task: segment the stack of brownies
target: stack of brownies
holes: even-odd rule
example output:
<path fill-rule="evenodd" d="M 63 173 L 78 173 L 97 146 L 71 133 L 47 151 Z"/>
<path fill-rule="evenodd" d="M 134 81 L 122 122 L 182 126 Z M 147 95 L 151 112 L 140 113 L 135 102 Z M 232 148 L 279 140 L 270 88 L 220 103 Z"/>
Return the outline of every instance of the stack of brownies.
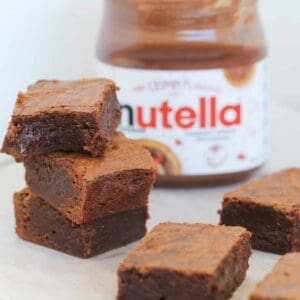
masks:
<path fill-rule="evenodd" d="M 26 93 L 19 94 L 3 146 L 2 151 L 13 156 L 18 161 L 24 163 L 26 171 L 26 180 L 28 187 L 14 195 L 17 234 L 23 239 L 79 257 L 87 258 L 127 244 L 143 237 L 146 231 L 145 223 L 148 217 L 148 196 L 155 178 L 155 168 L 150 154 L 136 142 L 128 139 L 121 133 L 116 131 L 121 115 L 120 106 L 116 97 L 116 87 L 113 81 L 105 79 L 93 79 L 76 81 L 40 81 L 29 87 Z"/>

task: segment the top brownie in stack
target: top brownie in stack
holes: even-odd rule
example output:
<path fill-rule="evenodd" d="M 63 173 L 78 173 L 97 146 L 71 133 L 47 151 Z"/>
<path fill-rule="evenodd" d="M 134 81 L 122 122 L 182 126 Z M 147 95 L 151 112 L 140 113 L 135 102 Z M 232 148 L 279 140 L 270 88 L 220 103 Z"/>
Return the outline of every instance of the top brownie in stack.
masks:
<path fill-rule="evenodd" d="M 116 97 L 116 87 L 113 81 L 106 79 L 91 79 L 89 80 L 67 81 L 40 81 L 33 85 L 29 86 L 26 93 L 20 93 L 18 97 L 10 124 L 3 144 L 2 151 L 10 155 L 14 156 L 17 161 L 21 161 L 26 158 L 58 151 L 75 152 L 83 152 L 93 156 L 98 156 L 102 154 L 106 146 L 111 140 L 119 123 L 121 115 L 120 106 Z"/>

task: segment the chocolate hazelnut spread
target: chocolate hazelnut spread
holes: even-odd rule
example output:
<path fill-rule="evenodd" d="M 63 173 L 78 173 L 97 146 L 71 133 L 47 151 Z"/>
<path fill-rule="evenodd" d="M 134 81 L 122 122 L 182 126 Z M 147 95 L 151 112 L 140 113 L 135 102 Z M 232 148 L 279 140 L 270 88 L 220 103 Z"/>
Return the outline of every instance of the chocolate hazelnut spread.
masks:
<path fill-rule="evenodd" d="M 151 153 L 156 163 L 159 176 L 157 184 L 172 187 L 227 183 L 244 179 L 263 164 L 266 160 L 268 133 L 267 118 L 266 67 L 265 63 L 266 51 L 264 36 L 257 13 L 256 0 L 106 0 L 104 18 L 98 44 L 97 55 L 101 64 L 98 73 L 107 71 L 107 76 L 111 76 L 121 88 L 119 94 L 123 115 L 120 129 L 132 138 L 138 139 Z"/>

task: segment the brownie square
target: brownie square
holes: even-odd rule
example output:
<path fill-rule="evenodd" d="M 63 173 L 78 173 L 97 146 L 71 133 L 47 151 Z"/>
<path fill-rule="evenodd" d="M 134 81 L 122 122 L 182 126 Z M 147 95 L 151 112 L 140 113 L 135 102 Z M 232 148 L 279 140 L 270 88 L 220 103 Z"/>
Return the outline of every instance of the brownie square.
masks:
<path fill-rule="evenodd" d="M 221 217 L 221 224 L 236 226 L 243 226 L 253 233 L 252 240 L 252 246 L 256 249 L 281 254 L 300 250 L 300 169 L 293 168 L 281 171 L 265 177 L 253 180 L 231 192 L 225 194 L 222 206 L 220 213 Z"/>
<path fill-rule="evenodd" d="M 65 153 L 61 152 L 33 158 L 25 161 L 26 175 L 26 181 L 30 189 L 37 195 L 41 197 L 54 207 L 73 222 L 79 224 L 127 210 L 141 208 L 148 205 L 148 196 L 155 178 L 155 167 L 150 153 L 137 142 L 126 138 L 122 133 L 116 133 L 113 141 L 111 147 L 107 148 L 102 157 L 97 158 L 93 158 L 83 154 L 73 153 Z"/>
<path fill-rule="evenodd" d="M 255 290 L 251 293 L 250 300 L 300 300 L 300 253 L 290 253 L 282 257 L 276 265 L 270 274 L 268 274 L 262 282 L 258 284 Z"/>
<path fill-rule="evenodd" d="M 20 238 L 53 249 L 75 256 L 82 258 L 88 258 L 125 245 L 143 237 L 146 232 L 146 228 L 145 224 L 148 216 L 146 207 L 128 211 L 102 218 L 85 224 L 79 225 L 73 223 L 43 200 L 35 195 L 27 188 L 14 195 L 14 201 L 16 221 L 16 231 Z"/>
<path fill-rule="evenodd" d="M 251 254 L 250 233 L 243 228 L 195 224 L 162 223 L 154 228 L 128 255 L 119 267 L 119 285 L 118 300 L 159 300 L 163 299 L 182 300 L 218 300 L 230 298 L 235 289 L 243 282 L 248 266 L 248 260 Z"/>
<path fill-rule="evenodd" d="M 16 161 L 21 161 L 27 157 L 50 153 L 56 151 L 83 152 L 95 156 L 101 155 L 105 147 L 111 140 L 120 120 L 121 115 L 120 106 L 116 97 L 116 88 L 115 83 L 107 79 L 92 79 L 88 80 L 68 81 L 58 81 L 54 80 L 50 81 L 39 81 L 33 85 L 29 86 L 26 93 L 20 93 L 17 99 L 11 121 L 2 147 L 2 151 L 15 157 Z"/>

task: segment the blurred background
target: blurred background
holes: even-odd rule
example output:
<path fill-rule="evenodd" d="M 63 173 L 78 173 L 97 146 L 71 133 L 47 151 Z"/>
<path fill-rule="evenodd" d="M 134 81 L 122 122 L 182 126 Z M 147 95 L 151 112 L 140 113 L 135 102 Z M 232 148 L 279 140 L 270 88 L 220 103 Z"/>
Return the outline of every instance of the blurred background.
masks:
<path fill-rule="evenodd" d="M 95 76 L 96 71 L 95 46 L 98 32 L 101 24 L 103 0 L 53 0 L 49 1 L 37 0 L 12 0 L 8 1 L 0 0 L 1 5 L 0 18 L 0 35 L 1 39 L 0 58 L 0 141 L 1 144 L 18 91 L 25 89 L 28 84 L 40 79 L 70 79 Z M 265 28 L 269 47 L 269 63 L 272 101 L 280 101 L 296 108 L 300 108 L 300 86 L 299 82 L 300 74 L 300 61 L 299 57 L 300 49 L 299 31 L 300 27 L 300 1 L 292 0 L 286 1 L 260 0 L 259 4 L 262 21 Z M 7 158 L 1 154 L 0 163 Z"/>

